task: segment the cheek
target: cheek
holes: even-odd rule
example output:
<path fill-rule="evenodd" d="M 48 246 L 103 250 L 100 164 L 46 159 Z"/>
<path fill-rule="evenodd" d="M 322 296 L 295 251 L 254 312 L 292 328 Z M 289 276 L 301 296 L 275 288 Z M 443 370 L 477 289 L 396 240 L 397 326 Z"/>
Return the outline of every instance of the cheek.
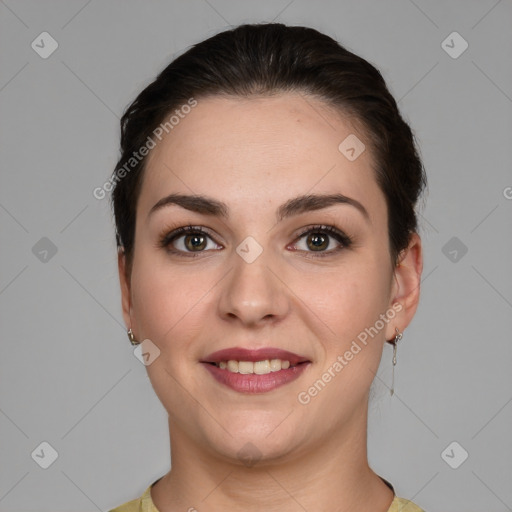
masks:
<path fill-rule="evenodd" d="M 213 289 L 217 280 L 213 273 L 202 272 L 200 278 L 191 268 L 185 265 L 179 266 L 172 266 L 151 254 L 142 252 L 132 271 L 133 309 L 140 335 L 150 339 L 158 346 L 162 352 L 179 351 L 204 328 L 205 307 L 212 307 L 208 304 L 212 299 L 208 291 Z"/>
<path fill-rule="evenodd" d="M 301 295 L 307 298 L 306 302 L 311 308 L 325 323 L 337 340 L 346 340 L 352 337 L 365 328 L 373 324 L 380 314 L 384 312 L 387 306 L 387 298 L 389 294 L 389 279 L 381 267 L 374 263 L 341 266 L 337 271 L 322 275 L 317 274 L 314 279 L 306 279 L 302 278 Z"/>
<path fill-rule="evenodd" d="M 179 323 L 179 319 L 184 316 L 189 300 L 193 295 L 193 291 L 188 289 L 186 294 L 181 291 L 182 283 L 175 279 L 169 279 L 165 274 L 157 273 L 158 271 L 149 271 L 145 269 L 134 281 L 133 285 L 136 292 L 133 297 L 133 305 L 138 327 L 146 337 L 161 343 L 173 330 Z"/>
<path fill-rule="evenodd" d="M 384 264 L 378 262 L 378 258 L 369 258 L 366 263 L 352 264 L 320 280 L 305 293 L 310 296 L 312 308 L 316 314 L 328 328 L 324 329 L 325 335 L 318 336 L 323 346 L 324 356 L 316 376 L 323 380 L 322 374 L 327 380 L 331 377 L 323 372 L 330 372 L 338 377 L 331 379 L 334 383 L 325 394 L 323 400 L 336 400 L 340 393 L 350 391 L 354 405 L 360 400 L 372 382 L 381 360 L 385 329 L 379 328 L 375 331 L 375 326 L 381 327 L 380 315 L 388 308 L 387 298 L 389 293 L 389 272 Z"/>
<path fill-rule="evenodd" d="M 134 266 L 132 277 L 133 288 L 136 292 L 133 297 L 134 314 L 141 337 L 149 339 L 159 348 L 160 354 L 146 369 L 154 391 L 167 411 L 190 411 L 195 405 L 190 400 L 190 396 L 197 396 L 200 392 L 195 387 L 196 383 L 190 381 L 188 374 L 192 364 L 197 364 L 197 354 L 189 348 L 194 345 L 194 341 L 204 335 L 204 330 L 206 310 L 213 307 L 211 295 L 206 293 L 214 284 L 215 280 L 204 275 L 202 279 L 197 278 L 187 270 L 160 266 L 148 258 L 144 263 L 141 258 L 139 267 Z M 184 382 L 188 392 L 183 392 Z"/>

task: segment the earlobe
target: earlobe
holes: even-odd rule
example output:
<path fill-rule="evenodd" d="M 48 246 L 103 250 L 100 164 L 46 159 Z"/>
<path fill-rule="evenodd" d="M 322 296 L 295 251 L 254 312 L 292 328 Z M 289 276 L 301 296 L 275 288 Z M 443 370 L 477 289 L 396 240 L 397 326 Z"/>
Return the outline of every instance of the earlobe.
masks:
<path fill-rule="evenodd" d="M 400 310 L 393 321 L 388 324 L 388 328 L 386 334 L 386 339 L 391 342 L 393 341 L 397 327 L 402 333 L 411 321 L 416 311 L 419 301 L 421 277 L 423 266 L 423 260 L 421 240 L 417 233 L 412 233 L 408 246 L 400 256 L 398 265 L 395 268 L 394 276 L 393 295 L 392 294 L 390 305 L 395 305 L 395 310 L 398 303 L 401 307 Z"/>
<path fill-rule="evenodd" d="M 131 327 L 131 298 L 130 281 L 127 269 L 126 257 L 123 249 L 121 247 L 118 251 L 118 269 L 120 284 L 121 295 L 122 311 L 125 324 L 127 328 Z"/>

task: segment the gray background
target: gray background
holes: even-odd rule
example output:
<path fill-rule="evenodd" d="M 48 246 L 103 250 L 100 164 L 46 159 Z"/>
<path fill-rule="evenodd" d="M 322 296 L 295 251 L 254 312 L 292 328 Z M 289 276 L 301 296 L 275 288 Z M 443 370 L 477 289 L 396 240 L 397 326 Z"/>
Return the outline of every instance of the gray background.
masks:
<path fill-rule="evenodd" d="M 2 230 L 0 278 L 1 357 L 0 362 L 0 511 L 103 511 L 140 495 L 150 483 L 169 469 L 169 447 L 166 413 L 153 392 L 144 367 L 133 355 L 121 316 L 113 227 L 107 199 L 97 201 L 91 193 L 109 177 L 118 156 L 119 117 L 130 101 L 173 57 L 194 43 L 235 24 L 272 20 L 311 26 L 329 34 L 379 68 L 417 135 L 431 186 L 421 217 L 421 232 L 426 250 L 421 305 L 399 348 L 395 397 L 389 397 L 392 347 L 386 345 L 370 409 L 369 458 L 374 470 L 394 484 L 397 494 L 413 500 L 429 511 L 512 511 L 512 357 L 512 236 L 512 64 L 512 4 L 511 0 L 451 1 L 229 1 L 225 0 L 159 1 L 26 1 L 0 0 L 1 74 L 0 80 L 1 144 L 0 218 Z M 30 455 L 45 440 L 59 453 L 49 469 L 42 469 Z M 44 60 L 30 45 L 45 30 L 58 42 L 58 49 Z M 470 45 L 457 59 L 447 53 L 441 43 L 456 30 Z M 461 447 L 448 452 L 451 464 L 460 463 L 463 448 L 470 456 L 455 470 L 440 455 L 455 440 Z M 447 41 L 453 52 L 461 48 L 461 40 Z"/>

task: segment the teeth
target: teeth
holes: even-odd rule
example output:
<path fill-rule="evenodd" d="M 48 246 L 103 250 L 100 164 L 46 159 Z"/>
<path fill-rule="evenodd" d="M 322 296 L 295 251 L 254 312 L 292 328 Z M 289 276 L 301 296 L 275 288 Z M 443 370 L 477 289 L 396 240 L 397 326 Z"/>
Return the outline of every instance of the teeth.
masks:
<path fill-rule="evenodd" d="M 237 373 L 239 369 L 239 366 L 238 361 L 231 360 L 227 362 L 227 368 L 229 371 Z"/>
<path fill-rule="evenodd" d="M 222 361 L 216 364 L 219 368 L 227 370 L 234 373 L 247 374 L 253 374 L 262 375 L 278 371 L 282 369 L 288 369 L 290 366 L 290 362 L 286 360 L 275 359 L 267 360 L 269 359 L 255 362 L 247 361 L 235 361 L 237 360 Z"/>
<path fill-rule="evenodd" d="M 254 364 L 253 362 L 245 361 L 239 361 L 238 364 L 238 372 L 242 374 L 249 374 L 254 373 Z"/>
<path fill-rule="evenodd" d="M 270 362 L 269 360 L 266 360 L 262 361 L 254 362 L 253 366 L 253 370 L 255 374 L 261 375 L 270 373 L 271 371 Z"/>

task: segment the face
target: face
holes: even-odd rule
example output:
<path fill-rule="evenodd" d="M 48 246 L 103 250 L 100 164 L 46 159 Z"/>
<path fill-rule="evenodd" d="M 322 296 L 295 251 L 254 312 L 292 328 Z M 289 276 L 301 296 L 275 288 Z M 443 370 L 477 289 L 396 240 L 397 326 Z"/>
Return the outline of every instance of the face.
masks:
<path fill-rule="evenodd" d="M 270 461 L 298 456 L 324 440 L 360 430 L 366 416 L 368 392 L 380 362 L 384 342 L 409 323 L 417 303 L 418 276 L 422 269 L 417 239 L 397 272 L 391 262 L 385 197 L 376 182 L 369 145 L 354 161 L 337 148 L 351 134 L 364 143 L 366 136 L 317 99 L 288 93 L 270 98 L 202 98 L 150 154 L 138 202 L 132 272 L 127 281 L 124 276 L 124 259 L 119 257 L 125 320 L 139 340 L 149 339 L 161 353 L 147 368 L 151 384 L 168 413 L 174 434 L 220 458 L 236 460 L 249 441 L 260 456 Z M 262 375 L 232 374 L 224 379 L 228 369 L 213 367 L 211 353 L 235 347 L 254 350 L 269 348 L 286 350 L 300 357 L 301 364 Z M 198 196 L 212 202 L 164 200 L 171 195 Z M 304 201 L 304 196 L 320 196 L 314 201 Z M 324 196 L 335 196 L 343 199 L 327 201 Z M 176 229 L 193 227 L 183 233 Z"/>

